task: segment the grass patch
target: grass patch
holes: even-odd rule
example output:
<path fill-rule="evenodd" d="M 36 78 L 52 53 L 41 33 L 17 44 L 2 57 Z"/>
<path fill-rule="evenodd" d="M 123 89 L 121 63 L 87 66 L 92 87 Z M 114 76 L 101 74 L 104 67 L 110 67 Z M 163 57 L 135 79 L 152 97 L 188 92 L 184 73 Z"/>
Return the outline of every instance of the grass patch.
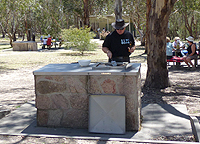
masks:
<path fill-rule="evenodd" d="M 16 106 L 15 108 L 20 108 L 22 106 L 18 105 L 20 106 Z"/>

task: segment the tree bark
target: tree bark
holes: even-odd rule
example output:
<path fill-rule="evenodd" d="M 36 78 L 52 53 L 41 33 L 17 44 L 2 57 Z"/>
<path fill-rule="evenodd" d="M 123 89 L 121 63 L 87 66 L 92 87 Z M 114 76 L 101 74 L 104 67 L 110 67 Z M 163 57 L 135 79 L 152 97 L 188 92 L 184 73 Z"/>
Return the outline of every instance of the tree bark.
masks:
<path fill-rule="evenodd" d="M 146 38 L 145 33 L 141 38 L 141 46 L 145 46 L 145 36 Z"/>
<path fill-rule="evenodd" d="M 146 36 L 145 34 L 146 38 L 145 51 L 144 53 L 147 53 L 148 49 L 147 45 L 149 42 L 149 38 L 148 40 L 149 36 L 149 23 L 150 19 L 149 21 L 150 17 L 151 5 L 151 0 L 147 0 L 146 6 L 147 4 L 146 18 Z"/>
<path fill-rule="evenodd" d="M 166 57 L 166 42 L 167 28 L 169 17 L 170 14 L 174 4 L 175 4 L 176 0 L 147 0 L 147 31 L 146 36 L 147 44 L 146 42 L 147 52 L 147 64 L 148 66 L 146 79 L 145 84 L 144 86 L 147 87 L 160 89 L 161 88 L 165 88 L 169 86 L 169 82 L 167 66 Z"/>
<path fill-rule="evenodd" d="M 145 35 L 142 31 L 140 25 L 140 23 L 139 18 L 140 20 L 139 15 L 137 19 L 137 23 L 136 25 L 136 20 L 132 15 L 132 21 L 136 30 L 137 30 L 140 36 L 141 44 L 141 46 L 145 46 Z"/>
<path fill-rule="evenodd" d="M 5 34 L 3 30 L 2 31 L 2 38 L 5 38 Z"/>
<path fill-rule="evenodd" d="M 84 25 L 85 26 L 89 27 L 89 14 L 88 1 L 90 0 L 83 0 L 84 4 L 84 17 L 83 21 Z"/>
<path fill-rule="evenodd" d="M 183 14 L 185 21 L 185 26 L 191 36 L 192 36 L 192 26 L 189 25 L 189 23 L 186 11 L 184 11 Z M 184 7 L 186 7 L 185 0 L 181 0 Z M 193 19 L 193 18 L 192 17 L 192 19 Z M 192 25 L 192 22 L 191 23 Z"/>
<path fill-rule="evenodd" d="M 122 19 L 122 4 L 121 0 L 115 0 L 115 15 L 116 21 L 118 19 Z"/>

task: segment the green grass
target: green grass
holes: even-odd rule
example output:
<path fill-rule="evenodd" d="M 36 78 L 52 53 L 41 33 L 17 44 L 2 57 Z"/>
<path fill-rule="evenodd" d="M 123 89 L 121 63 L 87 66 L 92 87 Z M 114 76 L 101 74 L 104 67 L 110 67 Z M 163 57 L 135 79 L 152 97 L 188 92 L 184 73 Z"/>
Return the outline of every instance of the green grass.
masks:
<path fill-rule="evenodd" d="M 22 106 L 18 105 L 20 106 L 16 106 L 15 108 L 20 108 Z"/>

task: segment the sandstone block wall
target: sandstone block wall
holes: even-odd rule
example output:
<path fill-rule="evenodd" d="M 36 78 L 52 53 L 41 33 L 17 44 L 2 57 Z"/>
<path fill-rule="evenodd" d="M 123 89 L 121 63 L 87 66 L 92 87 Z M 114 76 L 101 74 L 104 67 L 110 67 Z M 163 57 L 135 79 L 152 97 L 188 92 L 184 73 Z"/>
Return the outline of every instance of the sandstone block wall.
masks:
<path fill-rule="evenodd" d="M 37 51 L 38 50 L 37 47 L 37 43 L 33 41 L 21 41 L 19 42 L 18 40 L 17 42 L 13 42 L 13 51 Z"/>
<path fill-rule="evenodd" d="M 111 75 L 81 75 L 77 76 L 73 75 L 67 76 L 42 76 L 36 75 L 35 78 L 36 105 L 37 111 L 37 122 L 38 126 L 68 127 L 69 128 L 88 128 L 88 116 L 89 100 L 89 96 L 95 94 L 114 94 L 125 95 L 126 101 L 126 130 L 138 130 L 140 126 L 140 121 L 141 101 L 140 97 L 141 89 L 141 84 L 140 75 L 136 76 L 127 76 L 119 75 L 115 76 Z"/>

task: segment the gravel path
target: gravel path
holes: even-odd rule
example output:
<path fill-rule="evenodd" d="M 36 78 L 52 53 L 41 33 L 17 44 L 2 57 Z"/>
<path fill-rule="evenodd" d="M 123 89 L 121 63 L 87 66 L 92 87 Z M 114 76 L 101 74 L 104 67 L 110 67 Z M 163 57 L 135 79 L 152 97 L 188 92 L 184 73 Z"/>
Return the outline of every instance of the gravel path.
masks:
<path fill-rule="evenodd" d="M 13 70 L 5 72 L 0 74 L 1 79 L 0 84 L 0 91 L 1 95 L 0 100 L 0 109 L 3 110 L 13 110 L 20 106 L 28 101 L 31 101 L 35 100 L 34 85 L 34 77 L 32 73 L 33 71 L 33 69 L 20 69 L 18 70 Z"/>

